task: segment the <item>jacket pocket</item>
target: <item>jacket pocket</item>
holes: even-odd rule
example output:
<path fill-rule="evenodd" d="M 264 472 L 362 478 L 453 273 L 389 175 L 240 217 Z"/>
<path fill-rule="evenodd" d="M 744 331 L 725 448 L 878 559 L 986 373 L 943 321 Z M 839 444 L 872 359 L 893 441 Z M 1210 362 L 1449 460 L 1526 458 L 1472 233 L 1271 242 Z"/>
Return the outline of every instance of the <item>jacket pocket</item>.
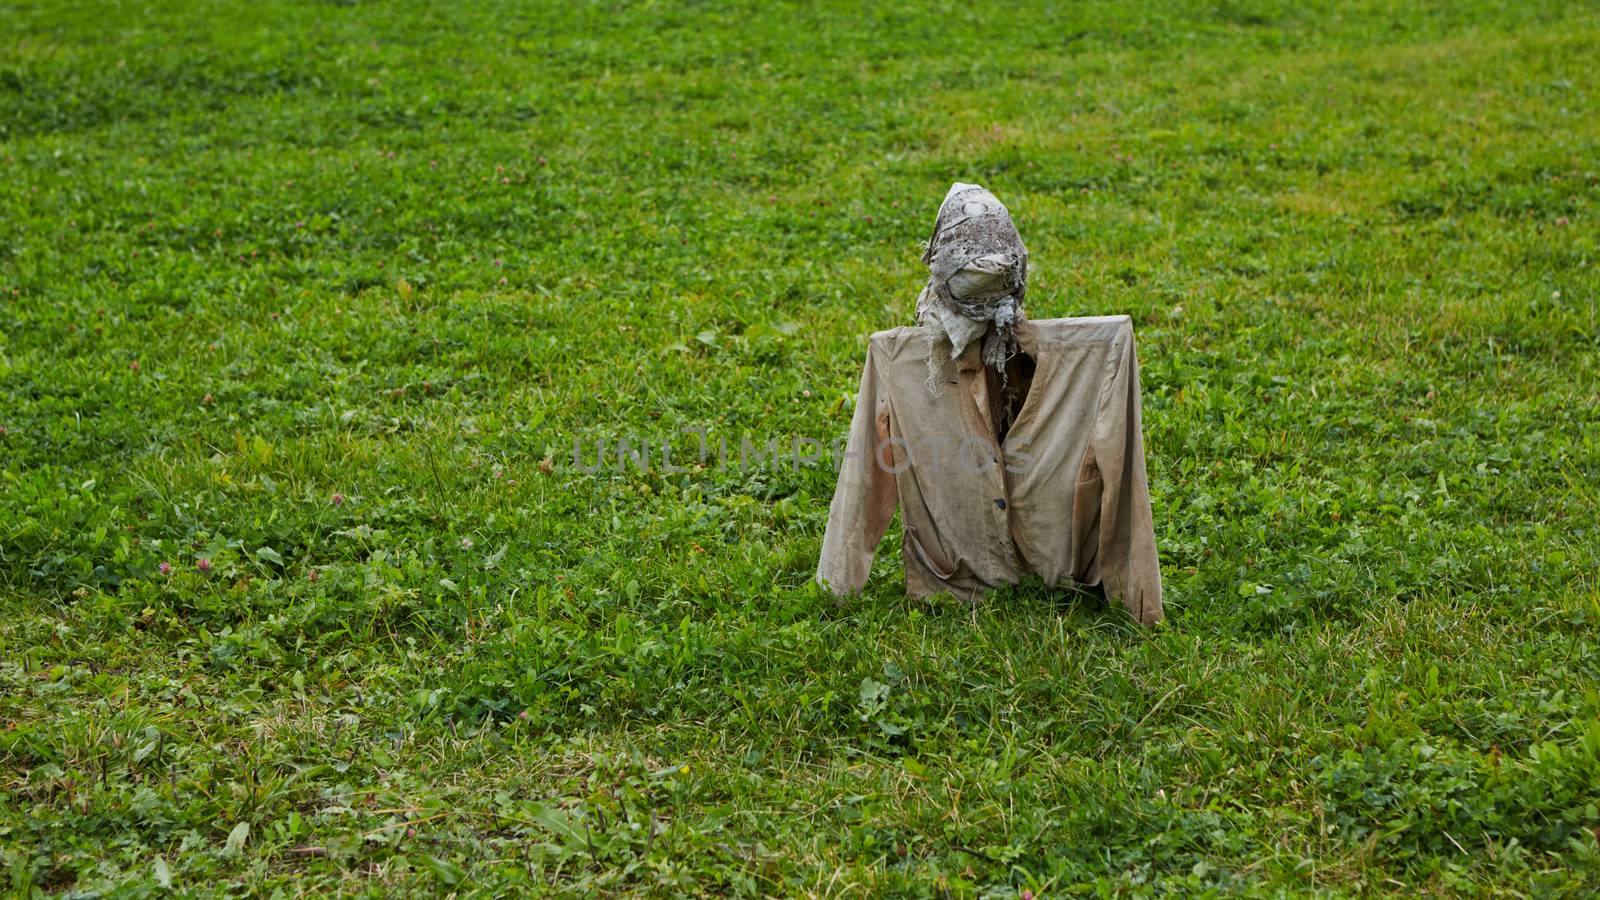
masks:
<path fill-rule="evenodd" d="M 925 567 L 941 580 L 949 581 L 955 574 L 955 567 L 947 562 L 942 562 L 942 555 L 938 559 L 928 551 L 919 538 L 915 526 L 906 525 L 905 530 L 905 536 L 906 542 Z"/>

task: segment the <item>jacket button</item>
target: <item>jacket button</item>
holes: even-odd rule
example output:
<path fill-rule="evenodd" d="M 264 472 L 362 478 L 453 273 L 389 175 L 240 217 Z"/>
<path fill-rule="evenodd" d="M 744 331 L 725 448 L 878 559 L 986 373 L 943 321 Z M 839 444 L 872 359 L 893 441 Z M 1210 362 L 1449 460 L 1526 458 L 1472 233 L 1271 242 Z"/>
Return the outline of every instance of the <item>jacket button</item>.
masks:
<path fill-rule="evenodd" d="M 1005 510 L 1007 505 L 1005 499 L 997 499 L 994 501 L 996 505 L 1000 510 Z"/>

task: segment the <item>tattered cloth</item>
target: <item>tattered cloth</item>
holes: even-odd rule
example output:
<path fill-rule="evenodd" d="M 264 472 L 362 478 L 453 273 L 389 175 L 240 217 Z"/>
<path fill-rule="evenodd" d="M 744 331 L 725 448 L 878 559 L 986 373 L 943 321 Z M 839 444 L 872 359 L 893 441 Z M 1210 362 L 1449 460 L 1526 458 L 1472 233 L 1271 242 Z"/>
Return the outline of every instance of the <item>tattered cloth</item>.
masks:
<path fill-rule="evenodd" d="M 983 335 L 981 360 L 998 371 L 1003 383 L 1006 361 L 1019 352 L 1014 327 L 1023 316 L 1028 254 L 1008 211 L 993 194 L 981 186 L 956 182 L 950 189 L 941 206 L 922 261 L 929 267 L 930 277 L 917 301 L 916 322 L 934 329 L 950 340 L 950 358 L 959 357 L 968 343 Z"/>

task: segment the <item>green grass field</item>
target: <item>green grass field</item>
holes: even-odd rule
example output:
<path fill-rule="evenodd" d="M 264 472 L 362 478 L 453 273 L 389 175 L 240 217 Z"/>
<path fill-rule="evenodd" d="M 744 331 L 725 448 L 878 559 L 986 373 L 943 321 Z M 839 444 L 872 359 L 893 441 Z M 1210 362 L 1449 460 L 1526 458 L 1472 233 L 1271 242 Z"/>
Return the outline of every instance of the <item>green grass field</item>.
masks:
<path fill-rule="evenodd" d="M 1600 11 L 1591 3 L 1094 2 L 1033 9 L 971 3 L 872 5 L 269 2 L 23 3 L 0 6 L 0 893 L 49 894 L 595 893 L 975 897 L 1199 893 L 1586 895 L 1600 889 Z M 1023 585 L 980 607 L 906 601 L 893 529 L 867 594 L 841 604 L 809 584 L 833 483 L 832 465 L 658 465 L 663 439 L 682 463 L 705 428 L 712 443 L 843 436 L 869 331 L 908 323 L 925 272 L 917 259 L 943 191 L 956 179 L 983 182 L 1010 205 L 1032 253 L 1031 316 L 1132 314 L 1140 343 L 1147 453 L 1170 620 L 1150 631 L 1084 597 Z M 588 472 L 599 439 L 654 444 L 651 466 Z"/>

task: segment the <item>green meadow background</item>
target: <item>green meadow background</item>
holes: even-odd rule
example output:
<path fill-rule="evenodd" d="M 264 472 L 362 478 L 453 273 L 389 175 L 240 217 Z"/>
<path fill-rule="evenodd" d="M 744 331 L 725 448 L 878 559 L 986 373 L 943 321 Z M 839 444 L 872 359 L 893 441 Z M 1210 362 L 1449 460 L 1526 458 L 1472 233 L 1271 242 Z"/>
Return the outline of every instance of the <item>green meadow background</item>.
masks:
<path fill-rule="evenodd" d="M 1550 2 L 726 3 L 8 2 L 0 14 L 0 889 L 25 895 L 643 894 L 990 897 L 1252 893 L 1582 896 L 1600 890 L 1600 208 L 1600 7 Z M 869 332 L 910 322 L 931 217 L 952 180 L 980 181 L 1009 205 L 1031 250 L 1031 316 L 1131 314 L 1143 369 L 1145 440 L 1170 619 L 1151 631 L 1086 597 L 1024 584 L 977 608 L 906 600 L 893 530 L 865 595 L 839 603 L 809 584 L 833 483 L 831 465 L 590 466 L 598 440 L 671 441 L 679 464 L 698 442 L 842 437 Z"/>

